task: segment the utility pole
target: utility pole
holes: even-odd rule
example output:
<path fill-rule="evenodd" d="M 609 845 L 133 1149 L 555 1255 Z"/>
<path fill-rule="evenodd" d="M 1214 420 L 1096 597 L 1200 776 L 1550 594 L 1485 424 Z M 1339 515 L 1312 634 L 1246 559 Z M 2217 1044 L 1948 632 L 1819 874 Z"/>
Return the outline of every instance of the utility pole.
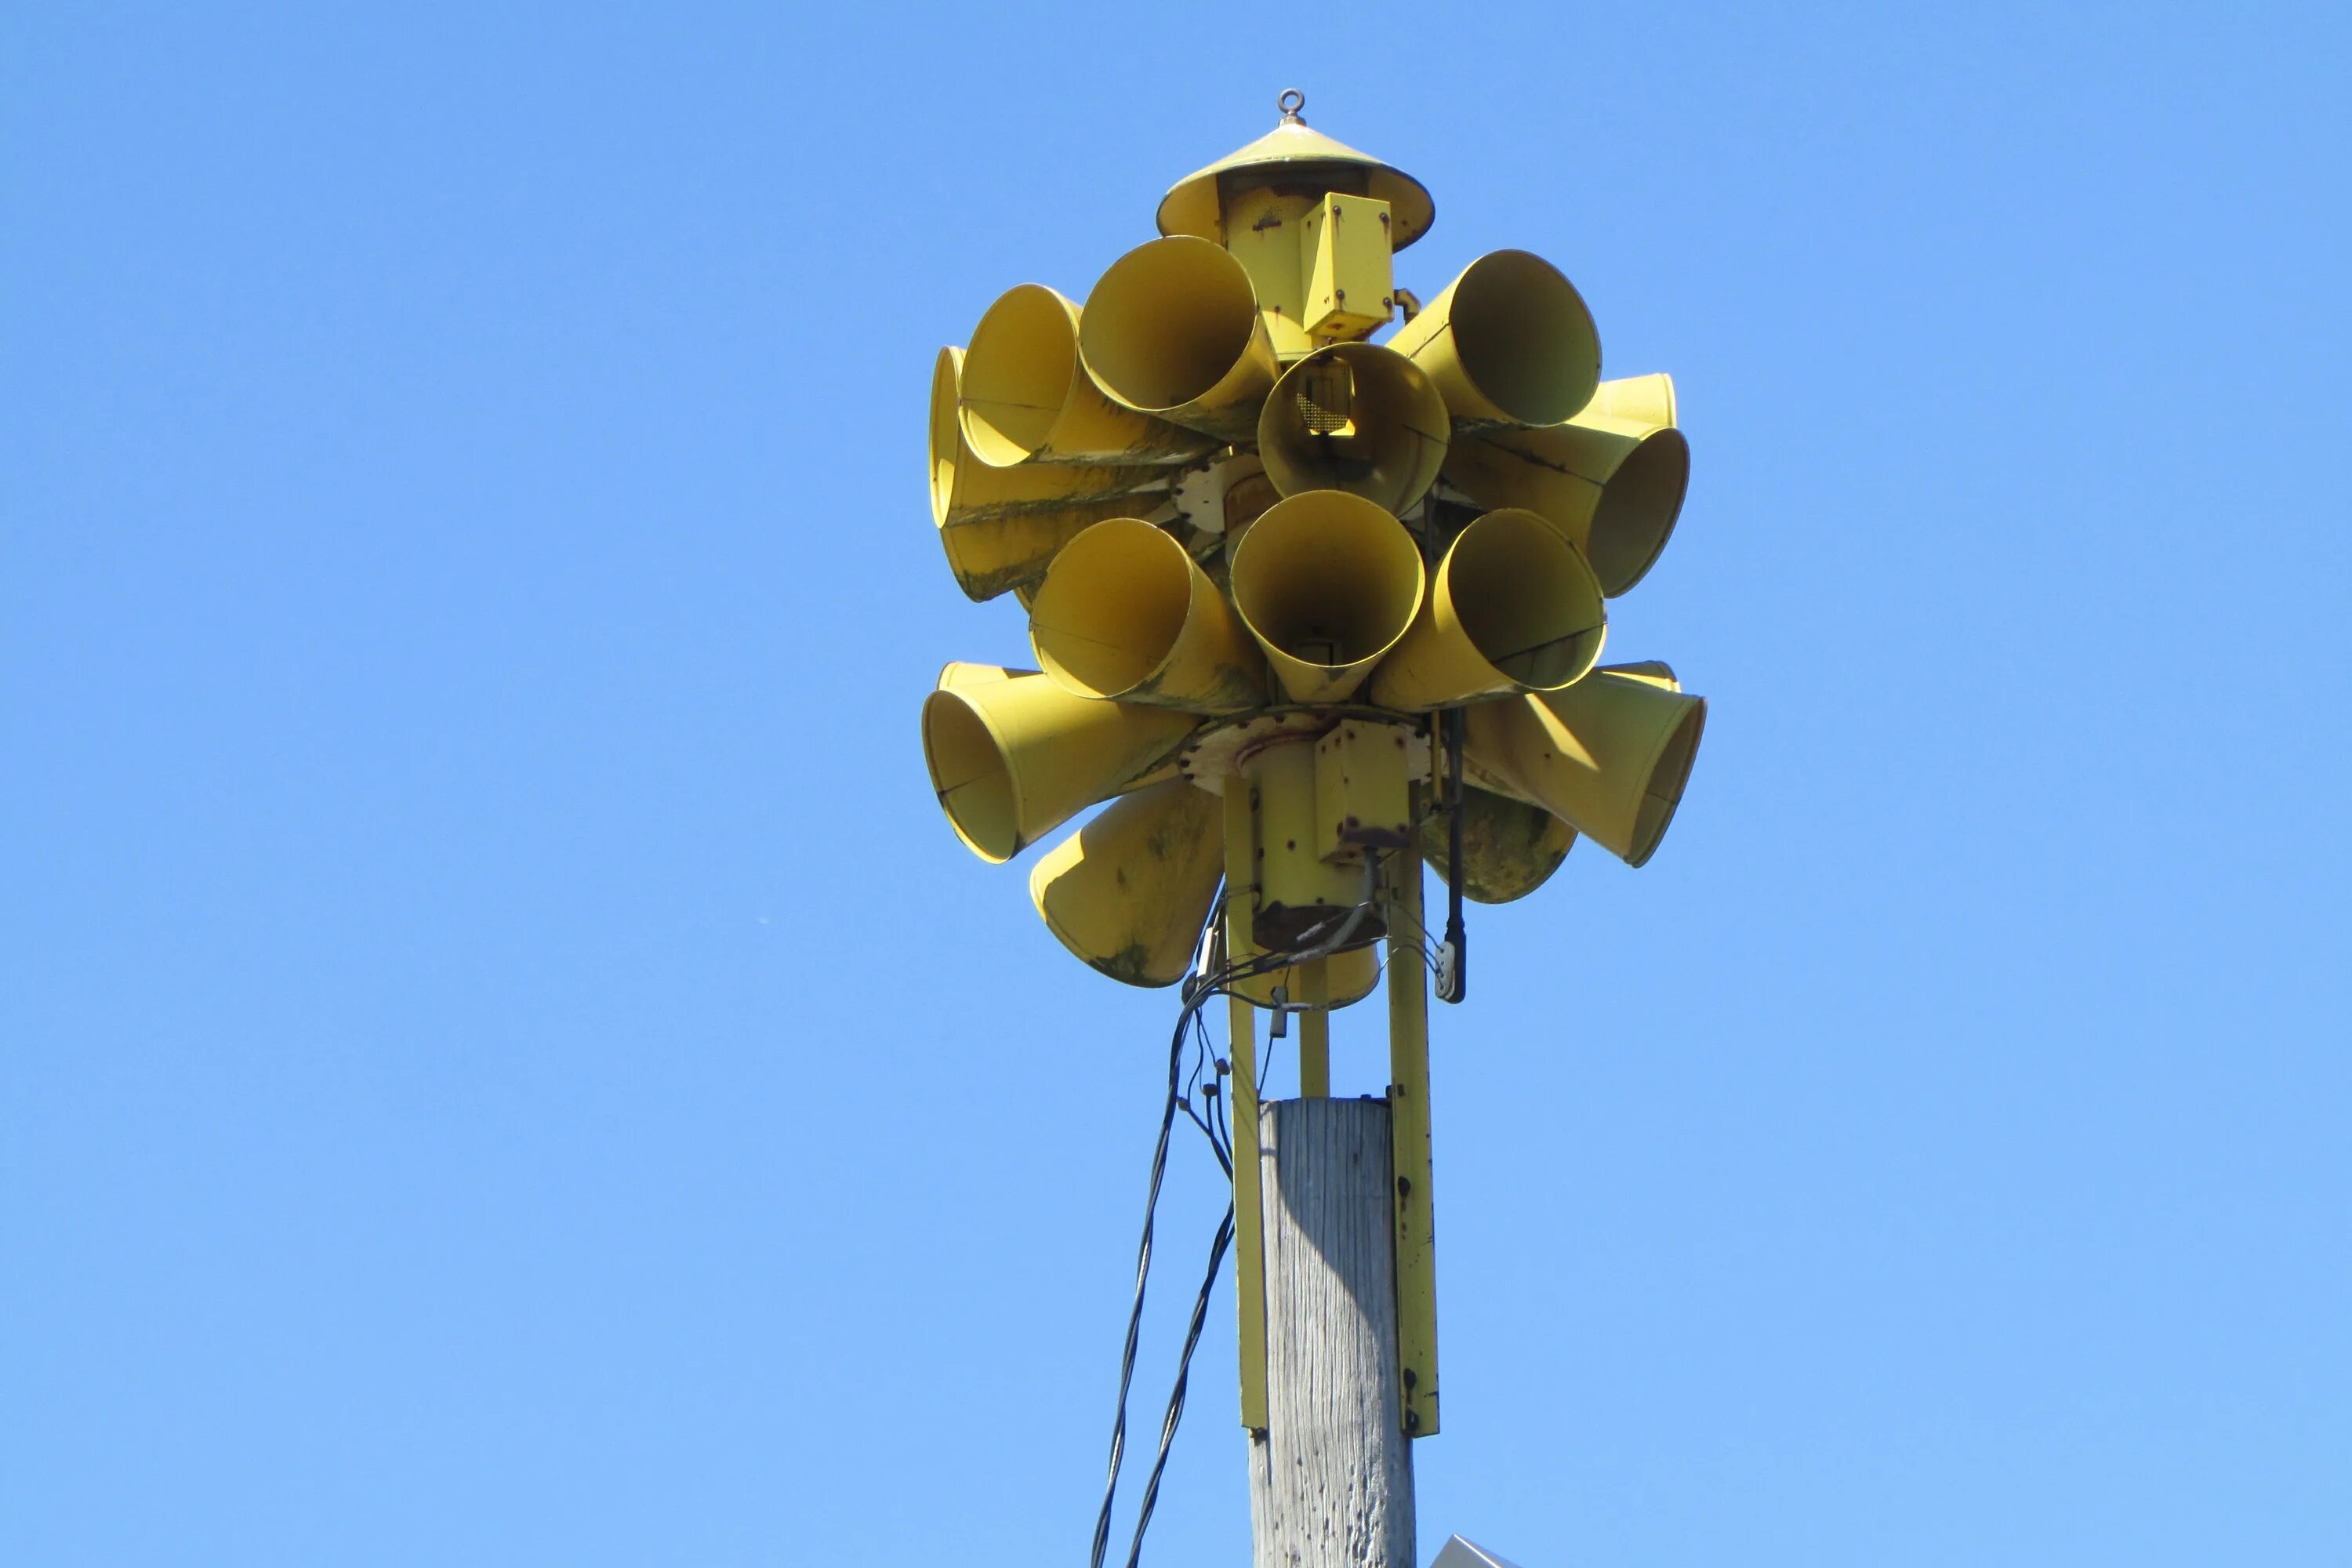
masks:
<path fill-rule="evenodd" d="M 1649 571 L 1679 518 L 1689 469 L 1671 380 L 1659 374 L 1601 383 L 1598 331 L 1569 279 L 1529 252 L 1499 249 L 1476 258 L 1425 306 L 1394 281 L 1393 259 L 1434 221 L 1429 191 L 1398 169 L 1308 129 L 1290 91 L 1275 131 L 1177 184 L 1158 208 L 1160 237 L 1122 255 L 1080 303 L 1036 283 L 1004 293 L 934 369 L 929 425 L 932 513 L 951 572 L 975 602 L 1012 593 L 1027 611 L 1037 670 L 951 663 L 922 707 L 926 766 L 953 831 L 985 861 L 1006 862 L 1094 805 L 1108 805 L 1033 862 L 1031 899 L 1053 934 L 1092 968 L 1127 984 L 1185 987 L 1168 1090 L 1173 1118 L 1185 1031 L 1211 997 L 1226 997 L 1241 1418 L 1247 1434 L 1255 1568 L 1416 1568 L 1412 1445 L 1439 1433 L 1428 990 L 1454 1004 L 1466 994 L 1463 900 L 1510 902 L 1545 883 L 1580 835 L 1635 867 L 1654 853 L 1679 804 L 1706 714 L 1664 664 L 1599 665 L 1612 599 Z M 1331 1018 L 1380 986 L 1388 980 L 1386 1081 L 1352 1083 L 1333 1053 Z M 1260 1103 L 1260 1087 L 1295 1037 L 1297 1098 Z M 1442 938 L 1423 916 L 1423 858 L 1439 868 L 1449 894 Z M 1439 1554 L 1446 1568 L 1503 1563 L 1456 1537 Z"/>

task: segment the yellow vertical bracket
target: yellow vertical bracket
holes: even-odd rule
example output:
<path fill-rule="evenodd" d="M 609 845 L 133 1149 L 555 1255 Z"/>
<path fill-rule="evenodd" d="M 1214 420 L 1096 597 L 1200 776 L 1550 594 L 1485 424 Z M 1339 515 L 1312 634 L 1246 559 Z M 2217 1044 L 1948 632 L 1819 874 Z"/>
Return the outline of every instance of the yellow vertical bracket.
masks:
<path fill-rule="evenodd" d="M 1264 1262 L 1259 1157 L 1260 1145 L 1255 1008 L 1237 994 L 1229 998 L 1229 1054 L 1233 1140 L 1241 1424 L 1259 1431 L 1268 1426 Z M 1229 963 L 1239 963 L 1253 951 L 1252 910 L 1255 894 L 1253 817 L 1248 782 L 1236 773 L 1223 781 L 1226 949 Z"/>
<path fill-rule="evenodd" d="M 1426 978 L 1421 949 L 1423 934 L 1423 861 L 1418 852 L 1408 850 L 1393 855 L 1387 973 L 1390 1014 L 1391 1120 L 1399 1360 L 1402 1387 L 1402 1419 L 1405 1433 L 1415 1438 L 1433 1436 L 1440 1429 L 1437 1357 Z"/>
<path fill-rule="evenodd" d="M 1305 1099 L 1329 1098 L 1329 1010 L 1328 958 L 1313 960 L 1300 967 L 1300 995 L 1294 1000 L 1310 1010 L 1299 1014 L 1300 1092 Z"/>

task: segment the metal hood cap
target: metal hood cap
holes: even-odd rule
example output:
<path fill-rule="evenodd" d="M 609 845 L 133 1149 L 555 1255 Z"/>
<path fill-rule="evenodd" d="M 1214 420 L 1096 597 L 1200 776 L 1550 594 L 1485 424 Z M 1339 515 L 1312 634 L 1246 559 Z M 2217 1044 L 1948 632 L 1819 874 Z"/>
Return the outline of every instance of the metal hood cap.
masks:
<path fill-rule="evenodd" d="M 1425 187 L 1398 169 L 1310 129 L 1300 117 L 1305 96 L 1293 89 L 1280 95 L 1281 121 L 1274 131 L 1182 180 L 1169 191 L 1158 209 L 1157 223 L 1162 236 L 1186 235 L 1218 242 L 1222 240 L 1218 187 L 1220 177 L 1255 169 L 1277 176 L 1293 174 L 1305 177 L 1319 171 L 1346 169 L 1365 181 L 1365 193 L 1391 206 L 1391 250 L 1401 250 L 1422 237 L 1433 222 L 1433 202 Z"/>

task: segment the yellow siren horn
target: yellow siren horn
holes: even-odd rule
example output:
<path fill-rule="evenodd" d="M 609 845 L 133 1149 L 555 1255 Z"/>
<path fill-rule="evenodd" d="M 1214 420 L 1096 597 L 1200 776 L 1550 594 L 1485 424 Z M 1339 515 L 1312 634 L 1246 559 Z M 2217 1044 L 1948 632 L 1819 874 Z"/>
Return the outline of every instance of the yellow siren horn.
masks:
<path fill-rule="evenodd" d="M 1580 552 L 1552 524 L 1532 510 L 1507 509 L 1485 513 L 1468 525 L 1447 550 L 1429 595 L 1408 631 L 1372 677 L 1370 699 L 1382 707 L 1414 712 L 1513 691 L 1550 691 L 1571 686 L 1594 667 L 1606 637 L 1606 615 L 1601 585 Z"/>
<path fill-rule="evenodd" d="M 960 401 L 962 433 L 972 452 L 986 465 L 1131 465 L 1189 461 L 1213 448 L 1210 438 L 1114 403 L 1084 370 L 1078 350 L 1080 308 L 1048 287 L 1028 283 L 1008 291 L 993 303 L 975 329 L 964 361 Z"/>
<path fill-rule="evenodd" d="M 1276 378 L 1276 358 L 1246 271 L 1237 258 L 1209 240 L 1180 236 L 1155 240 L 1129 252 L 1102 276 L 1083 310 L 1080 329 L 1081 358 L 1093 378 L 1117 403 L 1230 443 L 1246 443 L 1254 438 L 1259 410 Z"/>
<path fill-rule="evenodd" d="M 1444 468 L 1446 479 L 1484 506 L 1529 508 L 1552 520 L 1581 545 L 1609 597 L 1623 594 L 1640 581 L 1663 551 L 1682 510 L 1689 476 L 1689 445 L 1675 426 L 1675 397 L 1671 377 L 1661 374 L 1604 383 L 1586 409 L 1564 424 L 1537 429 L 1497 431 L 1465 437 L 1451 446 Z"/>
<path fill-rule="evenodd" d="M 1418 501 L 1434 481 L 1447 449 L 1451 426 L 1444 399 L 1415 363 L 1390 349 L 1365 343 L 1346 343 L 1320 349 L 1300 359 L 1282 374 L 1260 415 L 1255 440 L 1267 474 L 1283 495 L 1330 489 L 1363 497 L 1395 513 Z"/>
<path fill-rule="evenodd" d="M 1601 353 L 1596 326 L 1580 295 L 1556 268 L 1526 251 L 1501 249 L 1473 261 L 1433 302 L 1393 336 L 1388 346 L 1413 360 L 1431 376 L 1462 429 L 1559 424 L 1585 407 L 1599 383 Z"/>
<path fill-rule="evenodd" d="M 1172 471 L 1164 467 L 1081 468 L 1035 466 L 999 469 L 981 461 L 962 437 L 957 410 L 963 357 L 958 349 L 941 349 L 935 364 L 929 422 L 930 492 L 933 514 L 952 572 L 968 597 L 980 602 L 1040 580 L 1060 547 L 1079 531 L 1104 518 L 1152 510 L 1166 499 Z"/>
<path fill-rule="evenodd" d="M 974 853 L 992 862 L 1003 862 L 1085 807 L 1163 777 L 1178 747 L 1201 721 L 1181 713 L 1074 697 L 1041 673 L 1008 671 L 987 666 L 950 665 L 923 705 L 921 726 L 926 760 L 936 794 L 955 832 Z"/>
<path fill-rule="evenodd" d="M 1282 691 L 1295 702 L 1338 702 L 1352 695 L 1412 624 L 1423 596 L 1424 573 L 1418 547 L 1402 524 L 1376 503 L 1341 491 L 1316 489 L 1280 500 L 1251 524 L 1231 556 L 1234 601 L 1245 626 L 1264 649 Z"/>
<path fill-rule="evenodd" d="M 1486 904 L 1506 903 L 1528 896 L 1547 881 L 1564 861 L 1576 838 L 1574 829 L 1542 807 L 1467 784 L 1463 789 L 1463 890 L 1467 899 Z M 1456 874 L 1450 863 L 1450 827 L 1443 813 L 1433 813 L 1423 820 L 1418 838 L 1423 858 L 1450 884 Z"/>
<path fill-rule="evenodd" d="M 1173 536 L 1149 522 L 1117 518 L 1090 526 L 1062 549 L 1034 598 L 1030 636 L 1040 664 L 1055 684 L 1075 694 L 1215 715 L 1258 707 L 1265 695 L 1263 658 L 1215 584 Z"/>
<path fill-rule="evenodd" d="M 1074 953 L 1106 976 L 1139 986 L 1168 986 L 1186 974 L 1201 931 L 1213 907 L 1223 868 L 1222 806 L 1217 797 L 1181 777 L 1140 789 L 1117 801 L 1039 859 L 1029 879 L 1033 901 L 1048 928 Z"/>
<path fill-rule="evenodd" d="M 1638 868 L 1653 855 L 1675 813 L 1696 753 L 1706 716 L 1705 700 L 1684 694 L 1663 665 L 1643 665 L 1614 670 L 1603 668 L 1565 690 L 1475 705 L 1466 710 L 1466 761 L 1470 768 L 1502 791 L 1544 807 L 1613 854 Z"/>

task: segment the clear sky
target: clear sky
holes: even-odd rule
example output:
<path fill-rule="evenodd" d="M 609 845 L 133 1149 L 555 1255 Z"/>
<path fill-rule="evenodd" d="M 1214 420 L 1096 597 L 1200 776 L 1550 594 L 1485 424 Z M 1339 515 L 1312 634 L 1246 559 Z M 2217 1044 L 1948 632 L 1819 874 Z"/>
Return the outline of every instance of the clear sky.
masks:
<path fill-rule="evenodd" d="M 1685 812 L 1638 874 L 1585 845 L 1538 897 L 1476 917 L 1474 994 L 1435 1020 L 1444 1434 L 1417 1447 L 1424 1558 L 1453 1530 L 1546 1564 L 2343 1563 L 2352 1545 L 2352 1068 L 2347 1068 L 2346 393 L 2347 26 L 2341 7 L 1286 6 L 113 6 L 16 7 L 0 56 L 0 1541 L 33 1565 L 1078 1563 L 1090 1531 L 1171 1001 L 1083 971 L 1032 915 L 1024 878 L 960 847 L 926 788 L 915 712 L 943 660 L 1025 658 L 1018 609 L 962 600 L 932 538 L 919 470 L 931 357 L 1017 281 L 1083 294 L 1180 176 L 1272 127 L 1276 92 L 1301 87 L 1310 122 L 1426 182 L 1439 216 L 1399 276 L 1425 297 L 1485 249 L 1533 248 L 1580 283 L 1617 374 L 1672 370 L 1696 463 L 1680 533 L 1613 619 L 1612 657 L 1669 658 L 1714 709 Z M 1242 1563 L 1247 1519 L 1228 1292 L 1220 1292 L 1148 1563 Z M 1139 1391 L 1149 1429 L 1219 1198 L 1198 1142 L 1177 1145 Z M 1337 1028 L 1340 1090 L 1383 1080 L 1372 1018 Z"/>

